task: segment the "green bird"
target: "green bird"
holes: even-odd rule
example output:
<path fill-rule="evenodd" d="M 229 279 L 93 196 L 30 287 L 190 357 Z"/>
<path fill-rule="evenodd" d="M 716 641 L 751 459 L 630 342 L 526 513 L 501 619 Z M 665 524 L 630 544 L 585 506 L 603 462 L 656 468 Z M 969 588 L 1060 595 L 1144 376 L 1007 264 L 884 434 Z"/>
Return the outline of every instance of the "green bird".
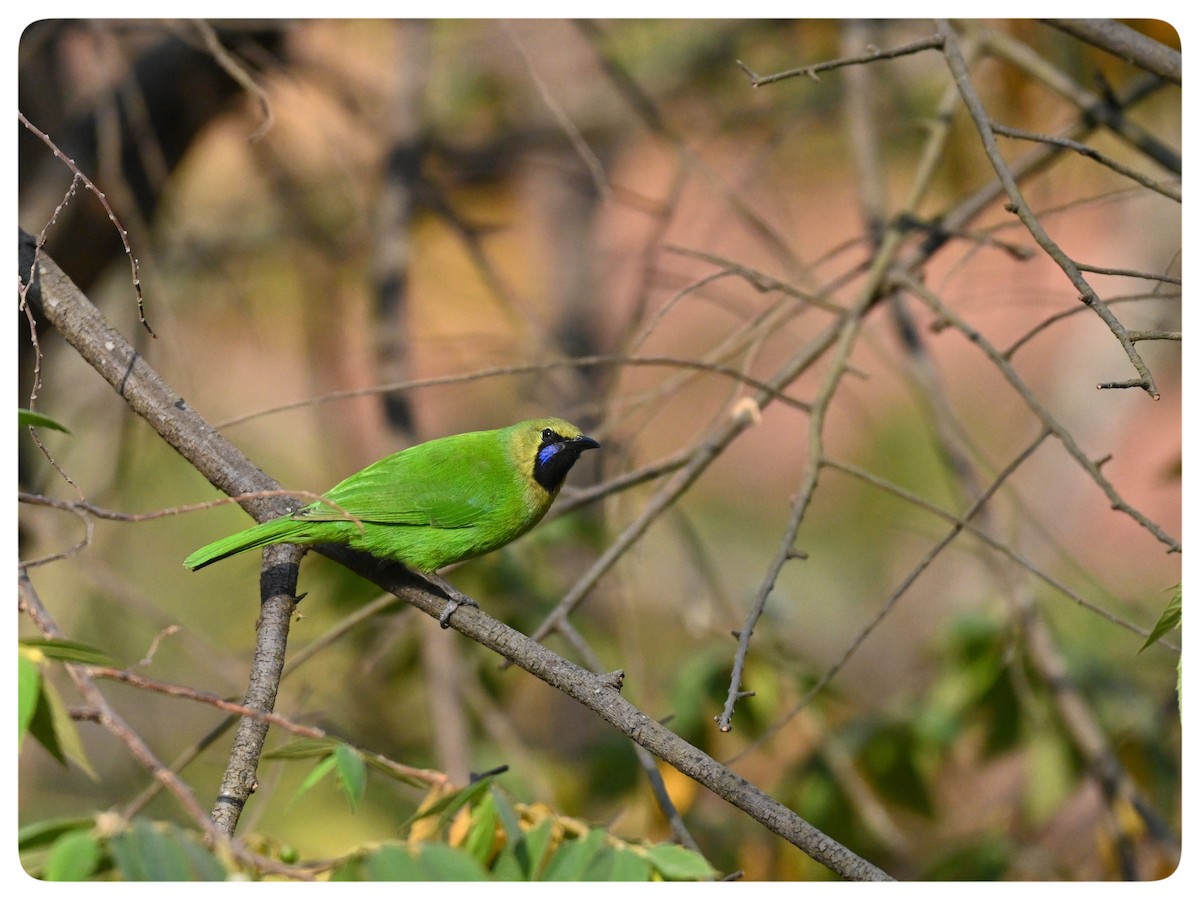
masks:
<path fill-rule="evenodd" d="M 601 446 L 575 426 L 557 417 L 523 421 L 505 428 L 454 435 L 419 444 L 379 460 L 342 481 L 323 495 L 325 499 L 210 544 L 189 555 L 183 564 L 192 571 L 243 551 L 280 543 L 311 544 L 336 543 L 398 561 L 423 573 L 432 573 L 449 564 L 488 553 L 522 536 L 541 520 L 559 492 L 570 469 L 583 452 Z"/>

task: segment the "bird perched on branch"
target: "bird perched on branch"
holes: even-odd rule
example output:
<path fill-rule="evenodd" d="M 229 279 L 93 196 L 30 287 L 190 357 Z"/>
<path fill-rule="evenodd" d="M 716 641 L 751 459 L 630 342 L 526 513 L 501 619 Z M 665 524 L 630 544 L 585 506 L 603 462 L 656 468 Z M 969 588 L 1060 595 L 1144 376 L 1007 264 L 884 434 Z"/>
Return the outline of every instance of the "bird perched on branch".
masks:
<path fill-rule="evenodd" d="M 527 420 L 505 428 L 454 435 L 419 444 L 379 460 L 345 479 L 311 505 L 209 544 L 188 556 L 183 564 L 192 571 L 243 551 L 280 543 L 311 544 L 336 543 L 398 561 L 425 574 L 450 564 L 487 553 L 520 537 L 540 521 L 559 492 L 568 473 L 582 452 L 601 446 L 575 426 L 557 417 Z"/>

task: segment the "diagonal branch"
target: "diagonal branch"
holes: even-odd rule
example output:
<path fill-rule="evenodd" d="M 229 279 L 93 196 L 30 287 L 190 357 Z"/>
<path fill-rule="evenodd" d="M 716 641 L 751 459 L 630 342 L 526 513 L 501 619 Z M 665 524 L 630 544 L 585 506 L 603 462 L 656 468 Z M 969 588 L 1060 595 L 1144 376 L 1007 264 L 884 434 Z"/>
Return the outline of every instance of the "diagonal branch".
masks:
<path fill-rule="evenodd" d="M 1017 373 L 1011 362 L 980 333 L 955 313 L 922 283 L 906 274 L 895 272 L 893 276 L 896 286 L 904 288 L 922 301 L 943 321 L 947 322 L 961 332 L 989 358 L 1029 408 L 1058 439 L 1067 451 L 1088 474 L 1109 500 L 1113 509 L 1125 513 L 1168 548 L 1168 552 L 1182 552 L 1181 542 L 1122 498 L 1114 486 L 1103 474 L 1099 465 L 1087 456 L 1067 429 L 1062 426 L 1041 403 Z"/>
<path fill-rule="evenodd" d="M 986 153 L 1009 198 L 1010 208 L 1021 220 L 1035 240 L 1064 272 L 1079 292 L 1079 299 L 1098 314 L 1119 341 L 1140 377 L 1126 386 L 1140 386 L 1156 401 L 1160 396 L 1152 376 L 1123 325 L 1091 287 L 1078 267 L 1048 234 L 1028 205 L 999 149 L 990 119 L 972 82 L 968 68 L 949 22 L 940 19 L 937 24 L 939 33 L 945 39 L 943 53 L 961 96 L 979 133 Z"/>
<path fill-rule="evenodd" d="M 779 72 L 768 75 L 759 75 L 754 72 L 740 60 L 736 62 L 750 80 L 752 86 L 757 87 L 790 78 L 804 76 L 814 80 L 819 80 L 818 73 L 848 66 L 854 66 L 878 61 L 894 59 L 899 57 L 942 47 L 943 39 L 939 34 L 920 39 L 911 43 L 885 50 L 872 47 L 863 53 Z"/>
<path fill-rule="evenodd" d="M 1119 22 L 1109 19 L 1046 19 L 1045 22 L 1094 46 L 1102 49 L 1176 84 L 1182 85 L 1182 57 L 1181 53 Z"/>
<path fill-rule="evenodd" d="M 161 762 L 137 732 L 119 715 L 96 685 L 89 666 L 67 663 L 65 667 L 84 700 L 97 714 L 96 718 L 102 727 L 124 744 L 130 753 L 151 775 L 156 783 L 166 788 L 215 846 L 225 848 L 242 862 L 261 871 L 296 877 L 305 877 L 290 867 L 251 851 L 241 842 L 209 820 L 192 791 L 173 770 Z M 41 632 L 52 639 L 65 637 L 42 603 L 27 571 L 23 568 L 18 572 L 19 608 L 34 621 Z"/>
<path fill-rule="evenodd" d="M 611 681 L 575 665 L 473 606 L 458 609 L 450 623 L 456 630 L 492 650 L 579 702 L 657 757 L 698 782 L 844 878 L 855 880 L 891 880 L 885 872 L 829 837 L 774 798 L 696 748 L 621 697 Z M 275 483 L 206 422 L 148 365 L 52 261 L 42 255 L 33 262 L 33 237 L 20 233 L 23 272 L 35 271 L 37 280 L 28 296 L 68 341 L 161 436 L 213 484 L 230 495 L 275 488 Z M 431 584 L 403 567 L 341 546 L 324 545 L 317 550 L 434 618 L 440 615 L 448 599 L 431 591 Z M 280 544 L 264 557 L 263 594 L 272 601 L 264 606 L 256 655 L 282 654 L 294 588 L 295 557 L 298 548 Z M 268 497 L 243 502 L 257 520 L 285 509 L 285 501 Z M 276 647 L 262 647 L 263 638 L 276 642 Z M 247 718 L 265 728 L 265 721 Z"/>

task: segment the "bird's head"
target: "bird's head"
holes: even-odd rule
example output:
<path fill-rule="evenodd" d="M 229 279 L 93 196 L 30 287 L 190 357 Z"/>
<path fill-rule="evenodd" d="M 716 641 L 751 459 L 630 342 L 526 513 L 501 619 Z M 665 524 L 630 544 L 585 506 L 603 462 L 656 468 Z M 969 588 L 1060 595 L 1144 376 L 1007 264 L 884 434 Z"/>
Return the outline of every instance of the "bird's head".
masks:
<path fill-rule="evenodd" d="M 578 427 L 560 418 L 542 418 L 525 421 L 511 427 L 509 438 L 512 457 L 530 474 L 534 481 L 551 495 L 556 494 L 574 463 L 583 451 L 599 448 L 600 444 L 595 440 L 582 434 Z"/>

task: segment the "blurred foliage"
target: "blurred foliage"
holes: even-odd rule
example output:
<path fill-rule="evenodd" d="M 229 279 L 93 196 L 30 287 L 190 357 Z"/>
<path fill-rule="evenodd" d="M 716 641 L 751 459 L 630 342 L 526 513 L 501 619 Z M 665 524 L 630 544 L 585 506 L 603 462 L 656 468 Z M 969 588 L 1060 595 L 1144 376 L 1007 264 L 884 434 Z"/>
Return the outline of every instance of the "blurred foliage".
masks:
<path fill-rule="evenodd" d="M 724 374 L 661 361 L 718 362 L 764 381 L 831 320 L 795 296 L 847 301 L 873 252 L 842 70 L 750 88 L 737 60 L 764 74 L 860 51 L 837 20 L 321 21 L 218 23 L 217 35 L 265 93 L 273 116 L 264 135 L 261 107 L 212 61 L 195 23 L 42 21 L 27 28 L 20 45 L 20 110 L 105 191 L 136 250 L 155 340 L 138 325 L 127 259 L 105 211 L 25 128 L 20 141 L 21 222 L 185 398 L 282 485 L 317 491 L 406 442 L 552 412 L 594 424 L 605 449 L 574 472 L 559 507 L 577 490 L 660 463 L 700 444 L 752 391 Z M 892 603 L 892 595 L 951 524 L 927 507 L 960 514 L 978 489 L 944 450 L 951 433 L 972 465 L 991 478 L 1041 427 L 964 337 L 916 306 L 908 311 L 925 356 L 911 355 L 895 312 L 868 316 L 825 425 L 828 455 L 871 473 L 873 482 L 829 466 L 755 630 L 731 733 L 717 730 L 739 629 L 779 543 L 810 450 L 805 410 L 772 404 L 592 590 L 570 624 L 607 668 L 626 671 L 625 697 L 844 844 L 897 877 L 941 880 L 1158 878 L 1174 870 L 1182 812 L 1178 643 L 1180 560 L 1128 523 L 1050 440 L 973 522 L 1012 556 L 964 532 Z M 397 604 L 347 626 L 377 589 L 326 560 L 308 556 L 288 654 L 313 654 L 285 674 L 277 711 L 330 737 L 300 741 L 273 728 L 239 835 L 282 868 L 339 880 L 571 880 L 824 879 L 830 872 L 670 768 L 657 773 L 703 856 L 680 847 L 628 740 L 539 682 Z M 241 697 L 254 644 L 258 562 L 250 554 L 189 577 L 179 563 L 190 550 L 246 524 L 235 506 L 180 513 L 214 492 L 59 341 L 40 331 L 38 411 L 29 411 L 35 368 L 23 319 L 19 423 L 49 429 L 21 445 L 21 488 L 124 512 L 177 511 L 149 521 L 117 521 L 21 504 L 20 557 L 65 556 L 28 572 L 68 641 L 43 641 L 22 616 L 18 676 L 20 861 L 45 880 L 272 878 L 209 846 L 167 795 L 141 796 L 153 779 L 80 711 L 63 664 L 112 664 L 220 696 Z M 1125 354 L 1044 261 L 999 203 L 930 263 L 926 281 L 1000 347 L 1036 330 L 1011 361 L 1115 483 L 1168 531 L 1179 531 L 1181 417 L 1178 345 L 1146 349 L 1164 400 L 1094 388 L 1122 366 Z M 544 523 L 515 545 L 447 575 L 510 626 L 530 634 L 655 495 L 661 474 Z M 1077 260 L 1178 275 L 1179 208 L 1082 157 L 1064 158 L 1023 187 Z M 948 76 L 936 52 L 875 63 L 871 95 L 887 214 L 908 194 Z M 1041 614 L 1073 684 L 1153 815 L 1101 792 L 1029 644 L 1027 610 Z M 959 23 L 970 39 L 994 30 L 1079 84 L 1119 93 L 1139 74 L 1121 60 L 1035 21 Z M 162 761 L 176 760 L 219 727 L 225 715 L 202 704 L 104 683 L 104 694 Z M 1053 134 L 1078 111 L 1030 74 L 993 56 L 977 72 L 995 121 Z M 974 129 L 956 112 L 918 218 L 932 221 L 992 177 Z M 374 270 L 386 256 L 380 215 L 397 169 L 409 174 L 401 332 L 385 332 Z M 1132 329 L 1181 328 L 1174 286 L 1111 274 L 1100 281 Z M 219 784 L 229 737 L 223 732 L 180 772 L 204 806 Z M 1146 131 L 1179 145 L 1179 93 L 1168 89 L 1129 111 Z M 871 22 L 870 44 L 887 49 L 931 34 L 929 22 Z M 1121 139 L 1097 131 L 1096 147 L 1139 168 L 1148 165 Z M 819 368 L 787 388 L 803 404 L 819 389 Z M 574 353 L 612 354 L 613 363 L 557 366 Z M 743 276 L 740 266 L 781 279 L 792 295 Z M 571 637 L 547 636 L 551 649 L 577 659 Z M 1140 25 L 1162 41 L 1178 39 L 1162 24 Z M 388 410 L 407 403 L 412 431 Z"/>
<path fill-rule="evenodd" d="M 74 641 L 29 639 L 18 642 L 18 680 L 17 684 L 19 735 L 19 747 L 28 733 L 56 760 L 63 766 L 73 763 L 94 779 L 97 775 L 88 759 L 75 724 L 57 688 L 44 674 L 52 660 L 95 665 L 110 665 L 113 661 L 101 650 Z"/>
<path fill-rule="evenodd" d="M 516 804 L 487 777 L 459 790 L 435 787 L 404 827 L 406 838 L 380 842 L 307 870 L 311 877 L 333 881 L 709 881 L 716 874 L 701 855 L 675 844 L 628 842 L 582 822 L 557 815 L 545 806 Z M 107 813 L 91 818 L 45 821 L 23 828 L 18 837 L 23 866 L 34 876 L 49 881 L 119 880 L 130 881 L 226 880 L 264 875 L 222 852 L 213 854 L 200 835 L 171 824 L 138 818 L 127 822 Z M 340 743 L 330 749 L 325 761 L 336 761 L 337 771 L 361 789 L 364 770 L 345 763 L 359 755 Z M 294 849 L 249 835 L 246 842 L 285 864 L 296 860 Z"/>

